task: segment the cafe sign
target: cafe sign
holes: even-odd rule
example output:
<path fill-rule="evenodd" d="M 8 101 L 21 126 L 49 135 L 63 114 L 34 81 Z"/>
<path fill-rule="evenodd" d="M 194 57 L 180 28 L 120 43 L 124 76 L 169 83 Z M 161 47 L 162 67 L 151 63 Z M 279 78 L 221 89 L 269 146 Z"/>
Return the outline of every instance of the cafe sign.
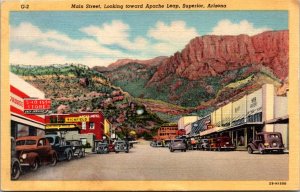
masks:
<path fill-rule="evenodd" d="M 69 123 L 82 122 L 89 122 L 89 118 L 90 119 L 88 115 L 81 115 L 83 116 L 73 117 L 66 117 L 65 119 L 65 123 Z"/>

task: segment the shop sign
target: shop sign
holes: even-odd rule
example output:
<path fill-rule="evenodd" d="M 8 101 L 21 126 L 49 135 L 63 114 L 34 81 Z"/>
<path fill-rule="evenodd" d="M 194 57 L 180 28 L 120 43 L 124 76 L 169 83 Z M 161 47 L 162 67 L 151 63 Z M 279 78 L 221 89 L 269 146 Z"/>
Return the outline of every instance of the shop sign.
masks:
<path fill-rule="evenodd" d="M 76 128 L 76 125 L 74 124 L 48 124 L 44 127 L 47 129 L 57 129 L 68 128 L 66 129 L 71 128 L 69 129 L 73 128 Z"/>
<path fill-rule="evenodd" d="M 254 114 L 255 114 L 262 111 L 262 89 L 261 89 L 257 91 L 256 91 L 251 94 L 250 93 L 247 97 L 247 116 Z"/>
<path fill-rule="evenodd" d="M 27 114 L 45 114 L 50 108 L 51 110 L 51 100 L 49 99 L 37 99 L 25 98 L 24 101 L 24 113 Z"/>
<path fill-rule="evenodd" d="M 89 122 L 90 117 L 87 115 L 81 115 L 83 116 L 73 117 L 66 117 L 65 120 L 66 123 L 81 122 Z"/>
<path fill-rule="evenodd" d="M 246 111 L 247 105 L 246 100 L 246 96 L 244 96 L 244 97 L 233 103 L 232 104 L 233 109 L 232 120 L 234 121 L 244 118 L 246 115 Z"/>

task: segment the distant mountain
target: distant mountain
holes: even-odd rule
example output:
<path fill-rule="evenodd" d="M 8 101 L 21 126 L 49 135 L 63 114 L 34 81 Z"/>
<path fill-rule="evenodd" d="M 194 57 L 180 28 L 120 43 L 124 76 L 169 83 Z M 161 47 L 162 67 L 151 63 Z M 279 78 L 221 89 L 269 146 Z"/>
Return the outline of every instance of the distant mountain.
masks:
<path fill-rule="evenodd" d="M 120 87 L 134 97 L 142 99 L 159 100 L 180 106 L 201 110 L 245 93 L 253 91 L 265 83 L 271 83 L 278 87 L 282 81 L 287 79 L 288 75 L 288 30 L 281 31 L 269 31 L 253 36 L 244 35 L 230 36 L 221 36 L 209 35 L 195 38 L 191 40 L 181 52 L 177 52 L 173 56 L 166 58 L 164 56 L 160 63 L 150 64 L 151 59 L 146 65 L 136 60 L 128 60 L 121 62 L 117 62 L 111 65 L 111 69 L 102 73 L 110 80 L 112 84 Z M 154 106 L 152 110 L 156 110 Z"/>
<path fill-rule="evenodd" d="M 161 56 L 160 56 L 155 58 L 147 60 L 127 59 L 122 59 L 118 60 L 115 62 L 111 64 L 107 67 L 97 66 L 93 67 L 93 69 L 98 71 L 100 72 L 104 72 L 111 71 L 118 68 L 131 63 L 135 63 L 143 65 L 145 65 L 145 67 L 154 67 L 160 65 L 164 60 L 168 58 L 169 57 Z"/>

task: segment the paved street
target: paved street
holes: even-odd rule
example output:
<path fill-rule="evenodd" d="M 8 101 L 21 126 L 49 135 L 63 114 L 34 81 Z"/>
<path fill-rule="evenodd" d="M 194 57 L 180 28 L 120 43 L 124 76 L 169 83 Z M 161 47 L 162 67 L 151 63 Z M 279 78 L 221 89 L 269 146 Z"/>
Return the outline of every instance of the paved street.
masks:
<path fill-rule="evenodd" d="M 257 154 L 250 155 L 245 151 L 221 152 L 201 151 L 176 152 L 172 153 L 166 148 L 154 148 L 150 147 L 149 142 L 144 142 L 135 145 L 129 153 L 89 154 L 84 159 L 75 159 L 69 162 L 59 162 L 55 167 L 45 166 L 40 167 L 36 172 L 29 171 L 20 177 L 20 180 L 273 180 L 288 180 L 288 154 L 267 154 L 263 155 Z"/>

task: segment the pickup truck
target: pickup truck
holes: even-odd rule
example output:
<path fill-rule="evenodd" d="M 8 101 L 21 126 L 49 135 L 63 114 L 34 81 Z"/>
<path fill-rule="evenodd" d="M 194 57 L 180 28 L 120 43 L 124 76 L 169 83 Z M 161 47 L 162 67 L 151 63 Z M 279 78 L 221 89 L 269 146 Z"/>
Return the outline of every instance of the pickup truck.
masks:
<path fill-rule="evenodd" d="M 58 158 L 59 161 L 61 161 L 65 160 L 70 161 L 72 159 L 73 155 L 72 146 L 62 139 L 62 138 L 55 134 L 46 134 L 45 136 L 48 140 L 52 147 L 52 149 L 56 151 Z"/>

